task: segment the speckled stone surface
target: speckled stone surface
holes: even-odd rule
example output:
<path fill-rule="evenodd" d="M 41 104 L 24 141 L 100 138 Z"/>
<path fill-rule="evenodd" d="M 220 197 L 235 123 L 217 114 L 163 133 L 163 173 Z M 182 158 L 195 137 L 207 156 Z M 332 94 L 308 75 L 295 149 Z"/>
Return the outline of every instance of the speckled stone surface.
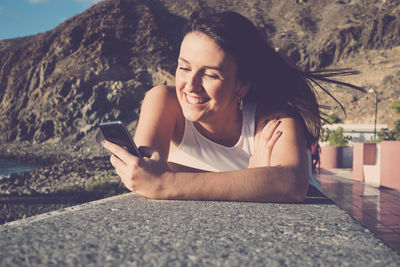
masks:
<path fill-rule="evenodd" d="M 211 265 L 226 266 L 280 266 L 284 265 L 309 266 L 321 265 L 350 266 L 400 266 L 400 256 L 385 245 L 337 206 L 328 201 L 309 201 L 304 204 L 273 204 L 232 202 L 172 201 L 149 200 L 131 193 L 124 195 L 83 204 L 13 222 L 0 226 L 0 266 L 60 265 L 65 266 L 141 266 L 145 265 L 154 266 L 207 266 Z"/>

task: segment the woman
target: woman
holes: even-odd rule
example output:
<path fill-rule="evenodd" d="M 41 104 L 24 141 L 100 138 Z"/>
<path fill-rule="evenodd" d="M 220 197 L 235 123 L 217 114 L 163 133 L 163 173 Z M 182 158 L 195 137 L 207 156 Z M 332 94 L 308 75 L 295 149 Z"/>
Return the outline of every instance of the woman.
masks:
<path fill-rule="evenodd" d="M 317 78 L 327 80 L 323 74 L 303 73 L 285 62 L 265 41 L 252 22 L 234 11 L 208 14 L 193 13 L 187 26 L 181 46 L 176 73 L 175 87 L 156 86 L 147 93 L 143 102 L 134 140 L 148 157 L 138 158 L 130 154 L 123 148 L 109 142 L 104 142 L 104 147 L 112 153 L 110 160 L 127 188 L 145 197 L 161 199 L 217 200 L 271 202 L 299 202 L 304 201 L 311 178 L 309 147 L 319 136 L 321 118 L 318 105 L 309 81 Z"/>

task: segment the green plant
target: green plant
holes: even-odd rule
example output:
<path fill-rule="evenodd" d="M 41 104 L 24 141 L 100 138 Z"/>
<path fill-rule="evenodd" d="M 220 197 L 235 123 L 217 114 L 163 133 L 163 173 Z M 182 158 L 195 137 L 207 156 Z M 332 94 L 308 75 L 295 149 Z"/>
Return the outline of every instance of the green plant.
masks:
<path fill-rule="evenodd" d="M 391 130 L 387 128 L 380 129 L 377 133 L 378 139 L 379 141 L 388 140 L 399 140 L 400 142 L 400 120 L 396 120 L 398 121 L 395 121 L 393 130 Z"/>
<path fill-rule="evenodd" d="M 58 189 L 58 192 L 63 193 L 67 193 L 71 194 L 76 193 L 89 193 L 104 197 L 107 197 L 124 193 L 129 192 L 120 182 L 116 181 L 102 180 L 98 180 L 100 181 L 95 181 L 89 182 L 85 185 L 71 184 L 66 184 L 62 186 Z"/>
<path fill-rule="evenodd" d="M 330 134 L 331 130 L 327 128 L 323 128 L 322 131 L 322 133 L 320 137 L 320 141 L 323 142 L 328 142 L 328 138 Z"/>
<path fill-rule="evenodd" d="M 377 132 L 377 136 L 379 141 L 388 140 L 395 140 L 394 134 L 395 133 L 387 128 L 383 128 L 381 129 Z"/>
<path fill-rule="evenodd" d="M 353 48 L 357 47 L 359 44 L 359 42 L 357 40 L 353 39 L 352 38 L 349 44 L 350 47 Z"/>
<path fill-rule="evenodd" d="M 395 112 L 396 114 L 400 114 L 400 101 L 398 101 L 394 102 L 391 106 L 391 107 Z"/>
<path fill-rule="evenodd" d="M 394 125 L 394 129 L 395 135 L 398 137 L 395 139 L 399 140 L 400 134 L 400 120 L 396 120 L 398 121 L 395 121 Z"/>
<path fill-rule="evenodd" d="M 84 189 L 81 185 L 69 183 L 69 184 L 62 185 L 58 190 L 58 192 L 67 193 L 76 193 L 84 191 Z"/>
<path fill-rule="evenodd" d="M 327 119 L 327 120 L 330 124 L 337 123 L 342 123 L 342 121 L 336 113 L 333 113 L 329 115 Z"/>
<path fill-rule="evenodd" d="M 117 181 L 101 180 L 99 181 L 95 181 L 86 185 L 86 188 L 85 186 L 86 191 L 101 194 L 106 197 L 107 197 L 123 193 L 128 191 L 121 183 Z"/>
<path fill-rule="evenodd" d="M 326 128 L 324 129 L 324 133 L 321 138 L 321 141 L 324 142 L 329 142 L 327 143 L 331 146 L 346 146 L 351 139 L 351 137 L 349 136 L 345 136 L 343 132 L 343 128 L 341 127 L 336 128 L 338 129 L 332 130 Z"/>

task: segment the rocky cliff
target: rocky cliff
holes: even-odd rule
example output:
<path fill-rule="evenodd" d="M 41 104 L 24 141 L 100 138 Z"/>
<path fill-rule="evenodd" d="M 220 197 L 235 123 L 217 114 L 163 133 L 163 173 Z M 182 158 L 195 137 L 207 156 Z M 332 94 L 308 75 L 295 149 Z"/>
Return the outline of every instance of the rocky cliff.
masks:
<path fill-rule="evenodd" d="M 179 49 L 180 29 L 191 12 L 198 7 L 211 6 L 217 9 L 229 9 L 238 11 L 255 22 L 261 32 L 267 36 L 273 46 L 278 47 L 303 69 L 350 67 L 362 70 L 364 74 L 346 80 L 378 91 L 381 106 L 384 111 L 380 113 L 379 123 L 392 123 L 389 105 L 399 98 L 400 87 L 400 1 L 379 0 L 371 1 L 354 0 L 340 1 L 318 0 L 301 1 L 259 0 L 236 1 L 228 0 L 175 0 L 108 0 L 100 3 L 80 14 L 67 20 L 53 30 L 33 36 L 0 41 L 0 124 L 0 142 L 19 142 L 40 143 L 47 140 L 61 139 L 74 142 L 86 136 L 93 137 L 97 132 L 97 124 L 104 120 L 120 119 L 128 123 L 133 130 L 144 93 L 155 84 L 164 83 L 172 84 L 176 58 Z M 333 92 L 347 107 L 347 122 L 371 122 L 374 114 L 374 97 L 333 87 Z M 333 105 L 322 93 L 320 103 Z M 331 112 L 336 112 L 344 118 L 335 106 Z"/>
<path fill-rule="evenodd" d="M 144 92 L 155 83 L 164 83 L 171 79 L 174 52 L 156 20 L 154 12 L 146 4 L 139 1 L 106 1 L 75 17 L 69 19 L 53 30 L 34 36 L 0 41 L 0 116 L 2 137 L 7 141 L 26 141 L 41 142 L 53 137 L 70 137 L 77 139 L 97 125 L 100 120 L 119 119 L 131 122 L 137 118 L 137 111 Z"/>

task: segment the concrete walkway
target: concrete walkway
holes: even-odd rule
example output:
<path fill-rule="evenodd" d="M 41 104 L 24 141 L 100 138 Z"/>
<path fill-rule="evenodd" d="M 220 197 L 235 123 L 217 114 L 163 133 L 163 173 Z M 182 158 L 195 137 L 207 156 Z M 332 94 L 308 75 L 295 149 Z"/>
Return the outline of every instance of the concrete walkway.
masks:
<path fill-rule="evenodd" d="M 287 265 L 314 266 L 318 265 L 353 266 L 400 266 L 400 256 L 385 245 L 371 233 L 330 201 L 320 197 L 307 200 L 306 204 L 275 204 L 224 202 L 180 201 L 166 201 L 150 200 L 131 193 L 44 214 L 13 222 L 0 226 L 0 266 L 35 266 L 39 265 L 108 266 L 128 265 L 133 266 L 197 265 L 240 266 L 278 266 Z"/>

